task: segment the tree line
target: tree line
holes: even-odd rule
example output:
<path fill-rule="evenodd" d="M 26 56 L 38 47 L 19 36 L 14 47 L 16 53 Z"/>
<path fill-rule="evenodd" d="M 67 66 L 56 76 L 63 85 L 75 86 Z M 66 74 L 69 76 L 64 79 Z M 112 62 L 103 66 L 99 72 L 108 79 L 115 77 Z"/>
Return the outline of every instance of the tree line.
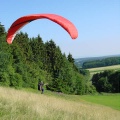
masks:
<path fill-rule="evenodd" d="M 116 65 L 120 64 L 120 57 L 108 57 L 110 58 L 101 59 L 103 60 L 98 60 L 88 61 L 83 63 L 82 68 L 86 69 L 89 68 L 103 67 L 106 66 Z"/>
<path fill-rule="evenodd" d="M 38 82 L 43 81 L 45 84 L 46 89 L 53 91 L 65 93 L 70 94 L 78 94 L 76 95 L 84 94 L 93 93 L 96 91 L 94 86 L 92 84 L 88 84 L 89 82 L 86 74 L 82 70 L 82 72 L 78 70 L 74 63 L 74 59 L 70 53 L 67 57 L 65 53 L 62 53 L 60 47 L 56 45 L 54 41 L 52 39 L 44 43 L 42 39 L 39 34 L 37 37 L 29 38 L 27 33 L 20 32 L 16 35 L 12 44 L 7 44 L 6 39 L 6 33 L 5 28 L 0 22 L 0 75 L 0 85 L 13 87 L 17 88 L 28 87 L 32 88 L 37 89 Z"/>
<path fill-rule="evenodd" d="M 107 71 L 106 71 L 99 73 L 94 74 L 91 80 L 93 85 L 95 86 L 97 91 L 100 92 L 116 93 L 120 93 L 120 69 L 119 71 L 109 70 Z"/>

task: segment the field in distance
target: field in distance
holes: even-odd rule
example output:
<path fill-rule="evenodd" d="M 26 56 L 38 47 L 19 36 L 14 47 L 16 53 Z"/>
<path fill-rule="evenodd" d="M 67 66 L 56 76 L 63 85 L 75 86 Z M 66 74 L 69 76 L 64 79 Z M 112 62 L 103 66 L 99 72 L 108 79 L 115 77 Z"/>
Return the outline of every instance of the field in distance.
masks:
<path fill-rule="evenodd" d="M 108 66 L 104 67 L 92 68 L 86 70 L 89 70 L 91 75 L 93 75 L 93 74 L 102 72 L 106 70 L 120 70 L 120 65 L 114 65 L 112 66 Z"/>

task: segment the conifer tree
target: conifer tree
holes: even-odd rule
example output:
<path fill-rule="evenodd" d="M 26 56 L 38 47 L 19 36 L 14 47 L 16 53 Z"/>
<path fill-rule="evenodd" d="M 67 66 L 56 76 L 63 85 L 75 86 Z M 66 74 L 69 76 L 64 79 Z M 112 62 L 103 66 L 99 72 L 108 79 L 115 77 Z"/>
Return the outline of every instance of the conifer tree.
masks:
<path fill-rule="evenodd" d="M 3 26 L 1 23 L 0 21 L 0 36 L 4 34 L 5 32 L 4 24 Z"/>

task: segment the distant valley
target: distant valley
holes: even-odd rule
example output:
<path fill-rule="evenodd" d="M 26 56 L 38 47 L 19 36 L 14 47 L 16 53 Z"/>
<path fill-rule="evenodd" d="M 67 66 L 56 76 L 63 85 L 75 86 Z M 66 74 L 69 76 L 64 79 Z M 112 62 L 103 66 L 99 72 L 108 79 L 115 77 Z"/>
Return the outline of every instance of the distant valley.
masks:
<path fill-rule="evenodd" d="M 120 54 L 116 55 L 110 55 L 97 57 L 90 57 L 80 58 L 76 58 L 75 60 L 75 64 L 78 68 L 82 68 L 83 63 L 85 62 L 92 61 L 101 60 L 106 58 L 119 57 L 120 57 Z"/>

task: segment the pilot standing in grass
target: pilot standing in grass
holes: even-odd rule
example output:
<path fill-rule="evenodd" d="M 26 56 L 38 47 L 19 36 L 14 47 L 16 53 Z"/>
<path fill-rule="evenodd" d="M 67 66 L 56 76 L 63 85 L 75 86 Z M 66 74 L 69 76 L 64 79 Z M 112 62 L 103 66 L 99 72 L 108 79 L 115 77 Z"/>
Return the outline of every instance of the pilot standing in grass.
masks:
<path fill-rule="evenodd" d="M 44 92 L 44 90 L 43 85 L 44 85 L 43 81 L 42 81 L 38 83 L 38 90 L 42 91 L 41 92 L 42 95 Z"/>

